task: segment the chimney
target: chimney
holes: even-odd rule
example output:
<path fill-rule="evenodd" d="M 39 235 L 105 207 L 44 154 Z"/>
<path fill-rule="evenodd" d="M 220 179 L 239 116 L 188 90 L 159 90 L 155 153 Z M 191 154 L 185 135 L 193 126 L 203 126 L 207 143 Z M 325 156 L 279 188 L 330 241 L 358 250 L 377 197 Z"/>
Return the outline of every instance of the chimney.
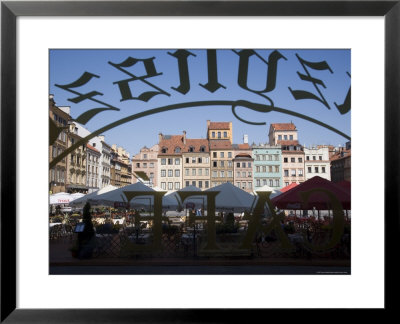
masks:
<path fill-rule="evenodd" d="M 207 128 L 209 128 L 210 122 L 210 120 L 207 120 Z"/>
<path fill-rule="evenodd" d="M 104 142 L 105 141 L 105 137 L 106 136 L 102 135 L 97 136 L 101 139 L 100 140 Z"/>
<path fill-rule="evenodd" d="M 246 134 L 244 134 L 243 138 L 243 142 L 244 144 L 248 144 L 248 135 Z"/>
<path fill-rule="evenodd" d="M 183 134 L 183 144 L 186 144 L 186 132 L 184 129 Z"/>
<path fill-rule="evenodd" d="M 161 132 L 158 134 L 158 138 L 159 144 L 161 142 L 163 138 L 163 134 Z"/>

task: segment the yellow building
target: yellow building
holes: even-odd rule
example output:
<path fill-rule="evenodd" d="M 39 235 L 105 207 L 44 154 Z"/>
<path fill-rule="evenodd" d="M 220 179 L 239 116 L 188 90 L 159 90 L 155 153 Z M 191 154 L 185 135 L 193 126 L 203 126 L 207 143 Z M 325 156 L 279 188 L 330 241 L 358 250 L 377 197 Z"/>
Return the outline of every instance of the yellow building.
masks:
<path fill-rule="evenodd" d="M 50 122 L 54 125 L 59 128 L 66 127 L 60 133 L 56 140 L 50 144 L 49 149 L 49 162 L 62 153 L 67 149 L 68 145 L 68 139 L 67 135 L 68 129 L 68 121 L 70 120 L 70 116 L 67 111 L 65 111 L 56 106 L 53 96 L 50 96 L 49 101 L 49 112 Z M 66 191 L 67 163 L 67 158 L 65 158 L 58 162 L 56 166 L 49 170 L 49 188 L 50 194 Z"/>

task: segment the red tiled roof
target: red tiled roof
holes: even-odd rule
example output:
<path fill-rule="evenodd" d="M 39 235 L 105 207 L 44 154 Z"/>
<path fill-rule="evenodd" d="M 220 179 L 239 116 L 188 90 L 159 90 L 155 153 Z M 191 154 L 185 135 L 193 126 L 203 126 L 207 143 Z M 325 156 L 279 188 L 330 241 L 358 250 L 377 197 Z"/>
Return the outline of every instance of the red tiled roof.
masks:
<path fill-rule="evenodd" d="M 292 145 L 295 146 L 299 145 L 299 142 L 296 140 L 278 140 L 277 143 L 283 145 L 288 146 Z"/>
<path fill-rule="evenodd" d="M 338 152 L 332 155 L 330 159 L 331 161 L 335 161 L 337 160 L 346 158 L 351 157 L 351 150 L 343 150 L 344 156 L 341 156 L 341 152 Z"/>
<path fill-rule="evenodd" d="M 275 130 L 281 131 L 288 130 L 296 130 L 296 126 L 292 123 L 274 123 L 276 124 L 271 124 L 271 127 Z"/>
<path fill-rule="evenodd" d="M 232 145 L 229 140 L 210 140 L 210 148 L 211 150 L 220 149 L 232 149 Z"/>
<path fill-rule="evenodd" d="M 228 122 L 210 122 L 208 129 L 213 130 L 229 130 L 230 128 L 230 123 Z"/>
<path fill-rule="evenodd" d="M 189 148 L 192 146 L 194 148 L 194 152 L 200 152 L 201 147 L 204 147 L 204 152 L 209 152 L 208 140 L 204 139 L 187 139 L 186 141 L 186 145 L 182 151 L 185 153 L 189 152 Z"/>
<path fill-rule="evenodd" d="M 96 152 L 100 153 L 98 150 L 89 144 L 86 144 L 87 148 L 88 148 Z"/>
<path fill-rule="evenodd" d="M 250 147 L 248 143 L 243 143 L 245 144 L 238 144 L 238 149 L 243 150 L 250 150 Z"/>
<path fill-rule="evenodd" d="M 185 145 L 184 142 L 184 136 L 182 135 L 164 135 L 162 139 L 159 143 L 159 155 L 180 155 L 183 150 Z M 176 153 L 175 152 L 176 147 L 180 147 L 180 152 Z M 167 149 L 166 153 L 162 153 L 162 151 L 165 147 Z"/>

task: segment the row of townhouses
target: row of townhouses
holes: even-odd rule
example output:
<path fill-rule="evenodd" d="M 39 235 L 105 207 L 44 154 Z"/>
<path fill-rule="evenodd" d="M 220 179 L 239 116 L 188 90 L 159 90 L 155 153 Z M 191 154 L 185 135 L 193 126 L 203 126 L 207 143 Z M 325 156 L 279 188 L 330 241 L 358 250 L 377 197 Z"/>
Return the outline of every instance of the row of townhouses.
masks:
<path fill-rule="evenodd" d="M 234 145 L 232 122 L 217 122 L 207 121 L 206 139 L 189 139 L 185 131 L 180 135 L 158 135 L 158 143 L 149 148 L 143 147 L 140 152 L 131 158 L 129 153 L 115 144 L 111 145 L 107 144 L 104 136 L 97 136 L 77 148 L 61 160 L 56 166 L 49 170 L 49 193 L 66 192 L 75 192 L 90 193 L 109 185 L 120 187 L 140 181 L 152 187 L 157 187 L 163 190 L 177 190 L 192 185 L 204 190 L 228 182 L 250 192 L 266 185 L 272 188 L 280 189 L 292 183 L 300 183 L 316 175 L 337 182 L 351 179 L 351 153 L 350 142 L 343 148 L 334 148 L 333 146 L 319 145 L 308 148 L 299 143 L 297 127 L 292 123 L 274 123 L 269 126 L 268 143 L 249 144 L 247 135 L 243 135 L 243 143 Z M 70 107 L 57 106 L 50 95 L 49 108 L 51 122 L 58 127 L 63 129 L 55 142 L 50 145 L 49 154 L 49 162 L 90 133 L 86 128 L 73 120 L 70 115 Z"/>
<path fill-rule="evenodd" d="M 96 191 L 109 185 L 113 185 L 119 187 L 132 183 L 132 174 L 130 154 L 123 149 L 115 144 L 111 145 L 107 144 L 104 136 L 96 136 L 86 143 L 80 146 L 61 160 L 56 166 L 49 170 L 49 189 L 50 193 L 67 192 L 72 193 L 76 192 L 89 193 Z M 49 147 L 49 160 L 51 162 L 56 157 L 61 154 L 67 149 L 91 133 L 80 124 L 73 121 L 70 115 L 70 107 L 65 107 L 57 106 L 51 94 L 49 101 L 49 110 L 50 122 L 59 128 L 63 128 L 58 137 Z"/>
<path fill-rule="evenodd" d="M 249 192 L 257 189 L 266 185 L 276 189 L 280 189 L 292 183 L 300 183 L 317 175 L 326 179 L 338 182 L 345 180 L 350 181 L 351 158 L 350 147 L 339 149 L 325 145 L 319 145 L 308 148 L 301 145 L 298 140 L 298 131 L 294 123 L 281 123 L 271 124 L 268 136 L 270 142 L 248 145 L 248 135 L 243 135 L 243 144 L 236 144 L 232 142 L 233 135 L 232 122 L 215 122 L 207 121 L 207 134 L 206 139 L 189 139 L 185 131 L 180 135 L 169 135 L 159 134 L 158 143 L 149 148 L 143 147 L 138 154 L 132 157 L 132 182 L 142 181 L 147 183 L 151 186 L 156 186 L 163 190 L 177 190 L 192 185 L 201 189 L 205 189 L 229 182 Z"/>

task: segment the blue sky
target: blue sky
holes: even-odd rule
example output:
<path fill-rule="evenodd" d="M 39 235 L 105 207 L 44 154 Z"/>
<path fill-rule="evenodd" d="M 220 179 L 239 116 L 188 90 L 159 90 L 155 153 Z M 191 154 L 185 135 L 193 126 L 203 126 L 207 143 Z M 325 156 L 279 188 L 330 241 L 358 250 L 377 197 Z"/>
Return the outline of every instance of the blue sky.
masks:
<path fill-rule="evenodd" d="M 76 118 L 85 111 L 103 106 L 89 100 L 85 100 L 77 104 L 67 100 L 77 96 L 54 85 L 64 85 L 74 82 L 86 71 L 101 77 L 91 79 L 88 83 L 74 90 L 84 94 L 96 90 L 104 95 L 93 97 L 118 108 L 121 111 L 103 111 L 91 119 L 85 126 L 89 131 L 94 131 L 112 122 L 139 112 L 172 104 L 196 101 L 215 100 L 245 100 L 256 103 L 269 105 L 269 101 L 262 97 L 240 87 L 238 82 L 239 55 L 231 50 L 217 50 L 218 78 L 219 83 L 225 86 L 212 93 L 200 86 L 208 82 L 207 53 L 204 49 L 186 49 L 197 56 L 189 56 L 188 61 L 190 84 L 190 91 L 184 95 L 170 88 L 180 86 L 177 59 L 169 54 L 175 52 L 175 49 L 156 50 L 50 50 L 50 78 L 49 93 L 54 94 L 54 98 L 58 106 L 71 106 L 71 116 Z M 276 49 L 288 60 L 278 60 L 276 85 L 274 90 L 264 94 L 272 100 L 275 106 L 297 112 L 319 120 L 351 136 L 351 111 L 343 115 L 339 113 L 334 103 L 343 104 L 351 83 L 351 55 L 350 50 L 296 50 Z M 150 147 L 158 142 L 158 133 L 169 134 L 180 134 L 186 129 L 188 138 L 206 138 L 206 121 L 233 121 L 233 129 L 234 143 L 242 143 L 244 134 L 248 135 L 250 143 L 268 142 L 268 130 L 271 123 L 281 123 L 292 122 L 297 126 L 300 143 L 304 145 L 321 144 L 343 145 L 347 139 L 323 127 L 299 118 L 276 112 L 262 113 L 241 107 L 236 111 L 241 118 L 255 122 L 267 122 L 262 126 L 255 126 L 244 123 L 235 118 L 229 106 L 211 106 L 181 109 L 156 114 L 126 123 L 104 133 L 107 143 L 124 147 L 132 155 L 138 153 L 142 146 Z M 147 102 L 136 100 L 121 101 L 121 94 L 118 86 L 114 82 L 130 78 L 129 76 L 112 66 L 109 62 L 120 63 L 129 57 L 143 59 L 155 57 L 153 61 L 157 72 L 163 74 L 145 79 L 171 95 L 156 95 Z M 296 100 L 288 89 L 307 91 L 319 95 L 312 83 L 301 80 L 297 73 L 306 74 L 296 55 L 307 61 L 312 62 L 326 61 L 333 72 L 308 69 L 312 77 L 322 80 L 326 87 L 318 86 L 321 92 L 332 109 L 327 108 L 317 100 Z M 255 55 L 249 60 L 248 87 L 255 90 L 265 89 L 268 69 L 268 65 Z M 140 81 L 133 81 L 128 84 L 134 96 L 154 89 Z M 140 62 L 127 69 L 137 77 L 145 74 L 144 65 Z M 255 49 L 256 53 L 266 61 L 274 49 Z"/>

